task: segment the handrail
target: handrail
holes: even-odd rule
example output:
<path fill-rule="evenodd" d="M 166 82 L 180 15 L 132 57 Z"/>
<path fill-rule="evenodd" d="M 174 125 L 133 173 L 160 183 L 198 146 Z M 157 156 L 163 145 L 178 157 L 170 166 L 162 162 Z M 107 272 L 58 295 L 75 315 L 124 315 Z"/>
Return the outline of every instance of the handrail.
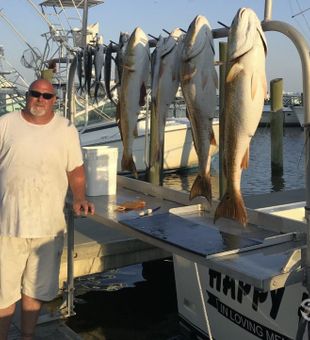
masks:
<path fill-rule="evenodd" d="M 74 258 L 74 215 L 73 208 L 71 203 L 66 202 L 66 207 L 65 205 L 66 210 L 67 224 L 67 280 L 65 288 L 66 297 L 66 301 L 65 312 L 64 317 L 70 317 L 75 315 L 74 308 Z"/>
<path fill-rule="evenodd" d="M 277 31 L 287 36 L 294 44 L 300 56 L 302 66 L 303 86 L 304 114 L 304 123 L 305 145 L 305 172 L 306 194 L 306 199 L 305 214 L 307 222 L 307 246 L 305 254 L 303 252 L 304 259 L 303 263 L 306 269 L 306 278 L 305 282 L 308 292 L 310 292 L 310 222 L 309 218 L 310 204 L 310 141 L 309 137 L 310 135 L 310 69 L 309 46 L 304 38 L 295 28 L 288 24 L 280 21 L 266 21 L 262 23 L 264 31 Z"/>

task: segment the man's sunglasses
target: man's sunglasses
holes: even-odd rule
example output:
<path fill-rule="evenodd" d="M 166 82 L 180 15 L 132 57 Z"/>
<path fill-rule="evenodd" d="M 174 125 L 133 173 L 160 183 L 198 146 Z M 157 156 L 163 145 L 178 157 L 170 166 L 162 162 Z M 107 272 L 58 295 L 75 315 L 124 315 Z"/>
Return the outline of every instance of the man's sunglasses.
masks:
<path fill-rule="evenodd" d="M 49 100 L 53 98 L 54 96 L 54 94 L 50 93 L 42 93 L 34 90 L 30 90 L 29 93 L 29 94 L 31 97 L 38 98 L 42 96 L 45 100 Z"/>

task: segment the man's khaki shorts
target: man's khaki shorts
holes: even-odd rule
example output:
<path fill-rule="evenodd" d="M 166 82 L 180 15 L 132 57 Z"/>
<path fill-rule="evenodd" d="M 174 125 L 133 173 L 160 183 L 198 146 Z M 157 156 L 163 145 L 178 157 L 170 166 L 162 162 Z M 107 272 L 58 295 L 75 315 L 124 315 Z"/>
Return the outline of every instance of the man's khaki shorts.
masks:
<path fill-rule="evenodd" d="M 64 242 L 64 235 L 45 238 L 18 238 L 14 237 L 0 236 L 0 308 L 4 308 L 8 307 L 20 299 L 22 294 L 43 301 L 49 301 L 56 297 L 59 287 L 59 277 L 60 263 Z"/>

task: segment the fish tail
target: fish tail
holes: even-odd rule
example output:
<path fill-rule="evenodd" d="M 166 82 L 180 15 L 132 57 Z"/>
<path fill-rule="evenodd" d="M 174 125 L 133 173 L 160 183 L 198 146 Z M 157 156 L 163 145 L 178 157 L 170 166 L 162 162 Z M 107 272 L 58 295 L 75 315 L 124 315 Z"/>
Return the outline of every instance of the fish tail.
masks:
<path fill-rule="evenodd" d="M 241 168 L 243 169 L 247 169 L 249 165 L 249 155 L 250 155 L 249 151 L 249 147 L 248 147 L 245 153 L 241 163 Z"/>
<path fill-rule="evenodd" d="M 243 199 L 240 193 L 239 192 L 231 193 L 231 194 L 226 192 L 216 209 L 214 216 L 214 222 L 221 217 L 232 219 L 238 222 L 244 226 L 246 226 L 246 225 L 248 221 L 247 214 Z"/>
<path fill-rule="evenodd" d="M 126 171 L 125 170 L 129 171 L 133 174 L 136 179 L 138 178 L 138 175 L 135 164 L 131 155 L 130 157 L 123 155 L 121 163 L 122 171 Z"/>
<path fill-rule="evenodd" d="M 202 196 L 206 197 L 210 204 L 212 200 L 211 180 L 210 175 L 202 176 L 199 173 L 196 178 L 192 186 L 190 193 L 189 199 L 191 200 L 196 197 L 201 196 Z"/>
<path fill-rule="evenodd" d="M 92 97 L 91 94 L 91 86 L 90 82 L 88 82 L 87 87 L 88 96 L 91 98 Z"/>
<path fill-rule="evenodd" d="M 210 145 L 212 145 L 216 146 L 217 144 L 215 136 L 213 130 L 212 130 L 210 134 Z"/>
<path fill-rule="evenodd" d="M 95 83 L 94 97 L 96 101 L 97 105 L 98 103 L 98 95 L 99 87 L 99 83 Z"/>

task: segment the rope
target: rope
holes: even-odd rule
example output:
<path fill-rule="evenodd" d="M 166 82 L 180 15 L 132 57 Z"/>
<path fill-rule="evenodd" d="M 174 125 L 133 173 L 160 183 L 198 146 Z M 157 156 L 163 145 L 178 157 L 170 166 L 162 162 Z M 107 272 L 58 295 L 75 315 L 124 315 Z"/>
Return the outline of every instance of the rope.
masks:
<path fill-rule="evenodd" d="M 199 289 L 200 296 L 202 304 L 204 316 L 208 331 L 208 335 L 210 340 L 214 340 L 213 339 L 211 331 L 211 327 L 209 321 L 205 303 L 204 296 L 202 290 L 201 281 L 199 272 L 197 263 L 196 262 L 194 263 L 197 280 L 198 285 Z"/>

